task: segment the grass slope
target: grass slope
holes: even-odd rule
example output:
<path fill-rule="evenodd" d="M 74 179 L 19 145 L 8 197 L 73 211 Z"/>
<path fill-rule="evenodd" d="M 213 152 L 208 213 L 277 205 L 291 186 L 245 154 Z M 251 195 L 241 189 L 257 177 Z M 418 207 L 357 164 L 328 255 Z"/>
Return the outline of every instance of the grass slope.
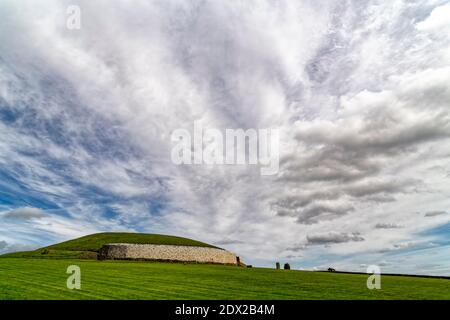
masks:
<path fill-rule="evenodd" d="M 158 263 L 119 261 L 71 260 L 53 259 L 17 259 L 5 258 L 0 260 L 0 300 L 7 299 L 450 299 L 450 280 L 391 276 L 382 276 L 382 290 L 367 290 L 366 285 L 367 275 L 278 270 L 257 268 L 248 269 L 229 266 Z M 81 290 L 70 290 L 66 288 L 66 268 L 70 265 L 78 265 L 81 269 Z"/>
<path fill-rule="evenodd" d="M 86 259 L 95 259 L 96 255 L 91 254 L 97 252 L 104 244 L 113 243 L 157 244 L 164 245 L 196 246 L 201 247 L 213 247 L 213 246 L 202 242 L 186 238 L 165 235 L 155 234 L 129 233 L 98 233 L 71 240 L 32 251 L 11 253 L 0 256 L 2 258 L 42 258 L 65 259 L 69 258 Z"/>
<path fill-rule="evenodd" d="M 211 245 L 191 239 L 173 236 L 154 234 L 130 233 L 98 233 L 71 240 L 50 246 L 45 248 L 55 250 L 80 251 L 98 251 L 104 244 L 113 243 L 124 243 L 147 244 L 174 245 L 188 246 L 211 247 Z"/>
<path fill-rule="evenodd" d="M 44 249 L 37 249 L 39 250 L 32 251 L 16 252 L 0 255 L 0 260 L 4 258 L 24 258 L 45 259 L 96 259 L 97 255 L 95 252 L 81 251 L 52 250 L 48 250 L 44 255 Z"/>

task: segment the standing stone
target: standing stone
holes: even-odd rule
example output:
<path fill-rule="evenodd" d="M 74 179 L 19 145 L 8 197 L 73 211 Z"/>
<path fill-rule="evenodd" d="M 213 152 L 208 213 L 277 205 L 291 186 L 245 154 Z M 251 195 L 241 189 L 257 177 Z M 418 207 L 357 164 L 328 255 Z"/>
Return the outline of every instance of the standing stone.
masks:
<path fill-rule="evenodd" d="M 289 263 L 285 263 L 284 265 L 284 269 L 286 270 L 290 270 L 290 267 Z"/>
<path fill-rule="evenodd" d="M 280 268 L 280 263 L 278 262 L 276 262 L 276 269 L 279 270 Z"/>

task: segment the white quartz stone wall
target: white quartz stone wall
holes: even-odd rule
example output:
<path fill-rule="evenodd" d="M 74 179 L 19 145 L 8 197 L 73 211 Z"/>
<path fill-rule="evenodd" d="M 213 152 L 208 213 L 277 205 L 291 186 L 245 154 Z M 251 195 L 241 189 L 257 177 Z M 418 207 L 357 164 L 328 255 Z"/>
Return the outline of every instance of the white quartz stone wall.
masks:
<path fill-rule="evenodd" d="M 157 260 L 206 263 L 231 264 L 237 265 L 237 260 L 234 254 L 222 249 L 206 247 L 183 246 L 167 245 L 133 244 L 120 243 L 118 244 L 108 244 L 103 246 L 99 253 L 99 258 L 104 259 Z"/>

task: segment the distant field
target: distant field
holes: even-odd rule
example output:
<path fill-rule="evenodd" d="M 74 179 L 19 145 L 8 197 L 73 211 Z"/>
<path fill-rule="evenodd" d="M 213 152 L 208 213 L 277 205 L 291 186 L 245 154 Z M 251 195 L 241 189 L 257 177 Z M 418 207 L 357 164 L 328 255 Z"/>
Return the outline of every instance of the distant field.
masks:
<path fill-rule="evenodd" d="M 147 262 L 104 261 L 88 260 L 61 259 L 0 258 L 0 299 L 450 299 L 450 280 L 391 276 L 382 276 L 382 290 L 367 290 L 366 285 L 367 275 L 278 270 L 257 268 L 248 269 L 230 266 L 189 264 L 179 264 Z M 78 265 L 81 269 L 81 290 L 70 290 L 66 288 L 66 268 L 70 265 Z"/>

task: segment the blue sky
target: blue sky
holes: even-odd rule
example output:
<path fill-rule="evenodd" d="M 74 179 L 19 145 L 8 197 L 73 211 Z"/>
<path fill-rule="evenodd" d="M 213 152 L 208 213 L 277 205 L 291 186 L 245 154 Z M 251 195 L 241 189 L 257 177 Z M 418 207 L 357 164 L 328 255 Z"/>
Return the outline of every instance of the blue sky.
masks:
<path fill-rule="evenodd" d="M 275 261 L 290 262 L 294 268 L 321 269 L 331 266 L 344 270 L 364 271 L 367 265 L 378 264 L 382 271 L 450 275 L 450 38 L 450 3 L 446 1 L 201 1 L 49 1 L 4 0 L 0 5 L 0 252 L 24 250 L 100 231 L 139 231 L 186 236 L 225 247 L 241 256 L 247 262 L 262 266 L 273 266 Z M 276 128 L 280 130 L 280 174 L 262 177 L 252 166 L 177 166 L 171 162 L 171 132 L 179 128 L 192 130 L 194 122 L 221 130 L 229 128 L 255 129 Z M 81 7 L 81 29 L 71 30 L 66 27 L 68 4 Z"/>

